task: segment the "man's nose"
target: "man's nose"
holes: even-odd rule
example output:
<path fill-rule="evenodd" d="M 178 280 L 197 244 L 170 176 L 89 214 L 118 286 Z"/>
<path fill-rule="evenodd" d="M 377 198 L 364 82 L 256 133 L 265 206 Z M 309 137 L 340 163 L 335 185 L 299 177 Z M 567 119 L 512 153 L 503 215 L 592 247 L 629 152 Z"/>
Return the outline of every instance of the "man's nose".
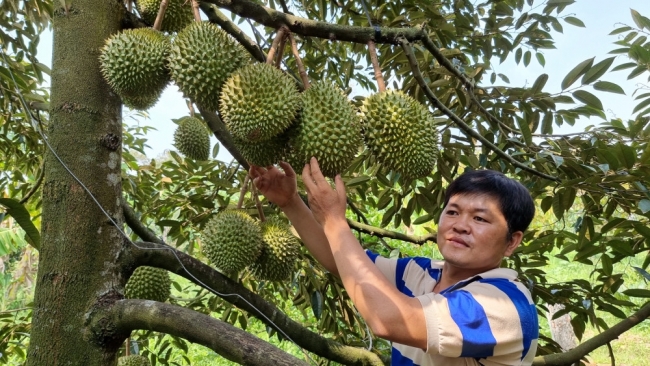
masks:
<path fill-rule="evenodd" d="M 454 220 L 454 222 L 452 228 L 455 232 L 461 233 L 465 233 L 469 232 L 469 226 L 467 222 L 467 219 L 461 216 Z"/>

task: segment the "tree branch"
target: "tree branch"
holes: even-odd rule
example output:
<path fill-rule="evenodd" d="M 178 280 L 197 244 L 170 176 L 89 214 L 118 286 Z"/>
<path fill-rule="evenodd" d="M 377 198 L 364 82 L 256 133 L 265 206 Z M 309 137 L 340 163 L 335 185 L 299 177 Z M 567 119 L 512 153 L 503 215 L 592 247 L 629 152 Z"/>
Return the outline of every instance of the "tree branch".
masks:
<path fill-rule="evenodd" d="M 232 137 L 220 117 L 215 112 L 204 110 L 199 108 L 200 113 L 218 140 L 239 163 L 243 168 L 247 170 L 249 169 L 249 165 L 245 158 L 241 154 L 234 144 Z"/>
<path fill-rule="evenodd" d="M 127 261 L 131 261 L 130 265 L 147 265 L 165 269 L 189 280 L 207 289 L 236 306 L 248 312 L 293 341 L 299 346 L 309 351 L 333 361 L 349 365 L 383 365 L 381 359 L 375 354 L 360 348 L 343 345 L 321 336 L 311 331 L 294 321 L 272 304 L 268 303 L 264 299 L 205 264 L 196 259 L 169 246 L 145 242 L 140 242 L 127 248 L 131 256 Z"/>
<path fill-rule="evenodd" d="M 305 36 L 310 36 L 327 39 L 367 44 L 368 40 L 373 40 L 377 43 L 387 43 L 396 44 L 399 36 L 403 37 L 411 41 L 422 39 L 425 34 L 424 29 L 414 28 L 396 28 L 382 27 L 377 31 L 372 27 L 346 26 L 308 19 L 277 11 L 257 4 L 249 0 L 203 0 L 221 8 L 225 8 L 242 17 L 253 20 L 266 26 L 278 29 L 282 26 L 286 26 L 293 32 Z"/>
<path fill-rule="evenodd" d="M 32 187 L 18 203 L 23 204 L 27 202 L 31 197 L 38 189 L 42 183 L 43 182 L 44 174 L 44 169 L 43 162 L 41 162 L 39 169 L 39 173 L 37 177 L 36 181 Z"/>
<path fill-rule="evenodd" d="M 421 236 L 413 236 L 397 232 L 387 230 L 380 228 L 375 227 L 365 224 L 348 219 L 347 220 L 349 225 L 352 229 L 368 234 L 379 237 L 384 237 L 409 242 L 420 245 L 424 244 L 428 241 L 436 243 L 437 241 L 437 233 L 432 233 L 427 235 Z"/>
<path fill-rule="evenodd" d="M 283 351 L 273 345 L 227 323 L 198 312 L 175 305 L 146 300 L 127 299 L 117 301 L 111 308 L 111 314 L 119 331 L 128 332 L 139 329 L 150 330 L 164 333 L 183 338 L 191 342 L 203 345 L 213 350 L 229 360 L 243 365 L 306 365 L 308 364 Z"/>
<path fill-rule="evenodd" d="M 153 242 L 159 244 L 164 244 L 163 240 L 157 237 L 155 233 L 147 227 L 138 219 L 136 214 L 133 208 L 123 199 L 122 205 L 125 222 L 133 231 L 137 235 L 142 239 L 146 241 Z"/>
<path fill-rule="evenodd" d="M 623 333 L 650 317 L 650 302 L 648 302 L 636 312 L 607 330 L 581 344 L 567 352 L 548 355 L 535 357 L 532 364 L 534 366 L 560 366 L 573 364 L 589 353 L 598 348 L 605 345 L 619 337 Z"/>
<path fill-rule="evenodd" d="M 209 21 L 218 25 L 225 31 L 235 38 L 254 58 L 260 62 L 265 62 L 266 58 L 266 55 L 259 45 L 254 40 L 249 37 L 233 22 L 224 14 L 219 9 L 216 5 L 204 2 L 200 2 L 199 6 L 209 19 Z"/>
<path fill-rule="evenodd" d="M 468 135 L 480 141 L 499 156 L 516 167 L 546 179 L 554 181 L 560 181 L 559 178 L 543 173 L 521 163 L 486 139 L 473 129 L 457 116 L 441 102 L 437 98 L 428 86 L 423 78 L 418 65 L 417 60 L 407 40 L 402 37 L 400 43 L 409 61 L 414 77 L 430 102 L 444 114 L 448 116 L 456 125 Z"/>

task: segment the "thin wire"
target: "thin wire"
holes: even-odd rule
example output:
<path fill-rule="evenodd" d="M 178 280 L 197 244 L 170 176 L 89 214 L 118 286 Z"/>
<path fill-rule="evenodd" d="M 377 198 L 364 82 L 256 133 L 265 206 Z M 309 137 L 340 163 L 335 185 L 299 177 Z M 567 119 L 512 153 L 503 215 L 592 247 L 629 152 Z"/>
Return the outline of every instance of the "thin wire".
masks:
<path fill-rule="evenodd" d="M 233 296 L 238 297 L 256 311 L 271 324 L 287 339 L 303 350 L 303 348 L 294 341 L 278 326 L 270 319 L 242 296 L 236 293 L 220 293 L 204 283 L 194 276 L 184 265 L 173 248 L 169 247 L 163 248 L 148 248 L 139 246 L 130 239 L 128 235 L 124 232 L 114 220 L 112 216 L 107 212 L 91 192 L 63 161 L 51 146 L 47 138 L 41 129 L 28 106 L 22 94 L 18 88 L 10 65 L 7 60 L 4 50 L 2 52 L 4 61 L 7 66 L 14 85 L 15 92 L 16 92 L 26 113 L 30 116 L 32 125 L 42 138 L 48 148 L 63 167 L 84 190 L 92 199 L 102 212 L 128 242 L 137 248 L 143 250 L 170 250 L 184 271 L 195 281 L 202 286 L 220 297 Z M 312 363 L 317 364 L 310 356 L 306 353 L 307 356 Z"/>

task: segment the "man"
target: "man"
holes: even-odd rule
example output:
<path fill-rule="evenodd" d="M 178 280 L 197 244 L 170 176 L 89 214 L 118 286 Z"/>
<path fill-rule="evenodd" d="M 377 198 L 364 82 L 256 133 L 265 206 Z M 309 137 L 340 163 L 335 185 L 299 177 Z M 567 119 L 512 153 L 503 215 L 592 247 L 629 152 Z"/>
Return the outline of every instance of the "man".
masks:
<path fill-rule="evenodd" d="M 335 190 L 321 173 L 317 160 L 313 157 L 301 172 L 309 200 L 309 209 L 297 193 L 295 172 L 288 163 L 280 163 L 282 170 L 275 167 L 251 167 L 250 174 L 256 186 L 268 200 L 279 206 L 293 224 L 309 251 L 326 269 L 340 277 L 349 295 L 362 316 L 376 335 L 393 342 L 392 365 L 530 365 L 536 352 L 538 333 L 537 313 L 527 288 L 517 280 L 516 271 L 499 268 L 503 258 L 512 254 L 521 242 L 525 231 L 534 216 L 534 204 L 528 191 L 519 183 L 497 172 L 486 170 L 466 173 L 453 182 L 446 191 L 445 205 L 438 224 L 437 244 L 445 261 L 435 261 L 425 258 L 408 258 L 392 260 L 364 251 L 347 224 L 345 187 L 340 176 L 335 177 Z"/>

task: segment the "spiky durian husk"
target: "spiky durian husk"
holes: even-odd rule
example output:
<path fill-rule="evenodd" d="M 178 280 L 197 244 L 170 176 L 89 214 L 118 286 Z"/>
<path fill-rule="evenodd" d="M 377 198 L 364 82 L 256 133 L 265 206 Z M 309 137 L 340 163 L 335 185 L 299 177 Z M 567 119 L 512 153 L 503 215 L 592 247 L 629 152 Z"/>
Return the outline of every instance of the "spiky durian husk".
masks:
<path fill-rule="evenodd" d="M 263 243 L 262 238 L 261 229 L 258 223 L 251 217 L 243 211 L 239 210 L 226 210 L 219 213 L 213 218 L 207 222 L 202 233 L 203 241 L 203 252 L 216 267 L 225 273 L 231 273 L 240 271 L 253 261 L 259 256 Z"/>
<path fill-rule="evenodd" d="M 139 355 L 129 355 L 131 356 L 126 356 L 118 358 L 118 366 L 151 366 L 149 359 L 143 356 Z"/>
<path fill-rule="evenodd" d="M 170 48 L 169 39 L 161 33 L 150 28 L 140 28 L 136 29 L 128 29 L 114 35 L 107 40 L 100 53 L 100 68 L 105 79 L 112 88 L 123 100 L 124 104 L 134 109 L 145 110 L 153 106 L 157 101 L 170 79 L 169 73 L 166 67 L 166 61 Z"/>
<path fill-rule="evenodd" d="M 161 28 L 161 31 L 170 32 L 176 32 L 180 31 L 188 25 L 194 20 L 192 5 L 191 1 L 181 0 L 168 0 L 168 4 L 164 16 Z M 137 0 L 137 4 L 138 10 L 144 21 L 150 25 L 154 25 L 162 0 Z"/>
<path fill-rule="evenodd" d="M 287 159 L 295 169 L 302 169 L 312 156 L 317 158 L 321 170 L 325 176 L 332 177 L 344 171 L 352 161 L 359 150 L 362 141 L 360 123 L 354 107 L 340 89 L 331 83 L 321 81 L 313 85 L 302 94 L 302 107 L 296 126 L 289 132 L 291 136 L 291 150 L 290 155 Z"/>
<path fill-rule="evenodd" d="M 173 41 L 169 58 L 169 66 L 173 80 L 185 96 L 195 101 L 199 107 L 214 112 L 218 108 L 220 92 L 223 84 L 232 72 L 242 67 L 250 61 L 245 49 L 224 31 L 213 24 L 206 22 L 193 22 L 177 34 Z"/>
<path fill-rule="evenodd" d="M 262 224 L 263 245 L 261 253 L 257 260 L 250 267 L 254 275 L 259 279 L 273 281 L 281 281 L 287 279 L 293 272 L 295 263 L 299 253 L 300 244 L 298 240 L 284 223 L 278 219 L 272 219 Z"/>
<path fill-rule="evenodd" d="M 274 137 L 269 140 L 258 142 L 249 142 L 235 138 L 233 138 L 233 142 L 242 155 L 250 164 L 264 167 L 267 166 L 277 164 L 284 156 L 288 148 L 288 136 L 286 132 L 281 135 Z"/>
<path fill-rule="evenodd" d="M 140 299 L 164 302 L 168 299 L 171 291 L 171 282 L 169 274 L 166 270 L 158 268 L 146 266 L 141 266 L 136 269 L 127 282 L 125 289 L 125 297 L 132 299 Z"/>
<path fill-rule="evenodd" d="M 261 63 L 257 63 L 243 67 L 232 74 L 225 83 L 222 89 L 220 99 L 220 111 L 224 121 L 232 135 L 241 141 L 254 142 L 266 141 L 280 134 L 293 124 L 300 104 L 300 95 L 293 79 L 272 65 Z"/>
<path fill-rule="evenodd" d="M 188 116 L 180 119 L 178 123 L 178 126 L 174 134 L 174 146 L 183 154 L 191 159 L 200 160 L 208 160 L 210 152 L 210 134 L 204 122 L 197 118 Z"/>
<path fill-rule="evenodd" d="M 372 95 L 365 100 L 362 106 L 362 122 L 366 144 L 371 152 L 381 164 L 407 178 L 414 179 L 428 175 L 434 167 L 438 154 L 438 134 L 435 128 L 433 116 L 426 108 L 411 97 L 400 91 L 389 90 L 384 92 Z"/>

